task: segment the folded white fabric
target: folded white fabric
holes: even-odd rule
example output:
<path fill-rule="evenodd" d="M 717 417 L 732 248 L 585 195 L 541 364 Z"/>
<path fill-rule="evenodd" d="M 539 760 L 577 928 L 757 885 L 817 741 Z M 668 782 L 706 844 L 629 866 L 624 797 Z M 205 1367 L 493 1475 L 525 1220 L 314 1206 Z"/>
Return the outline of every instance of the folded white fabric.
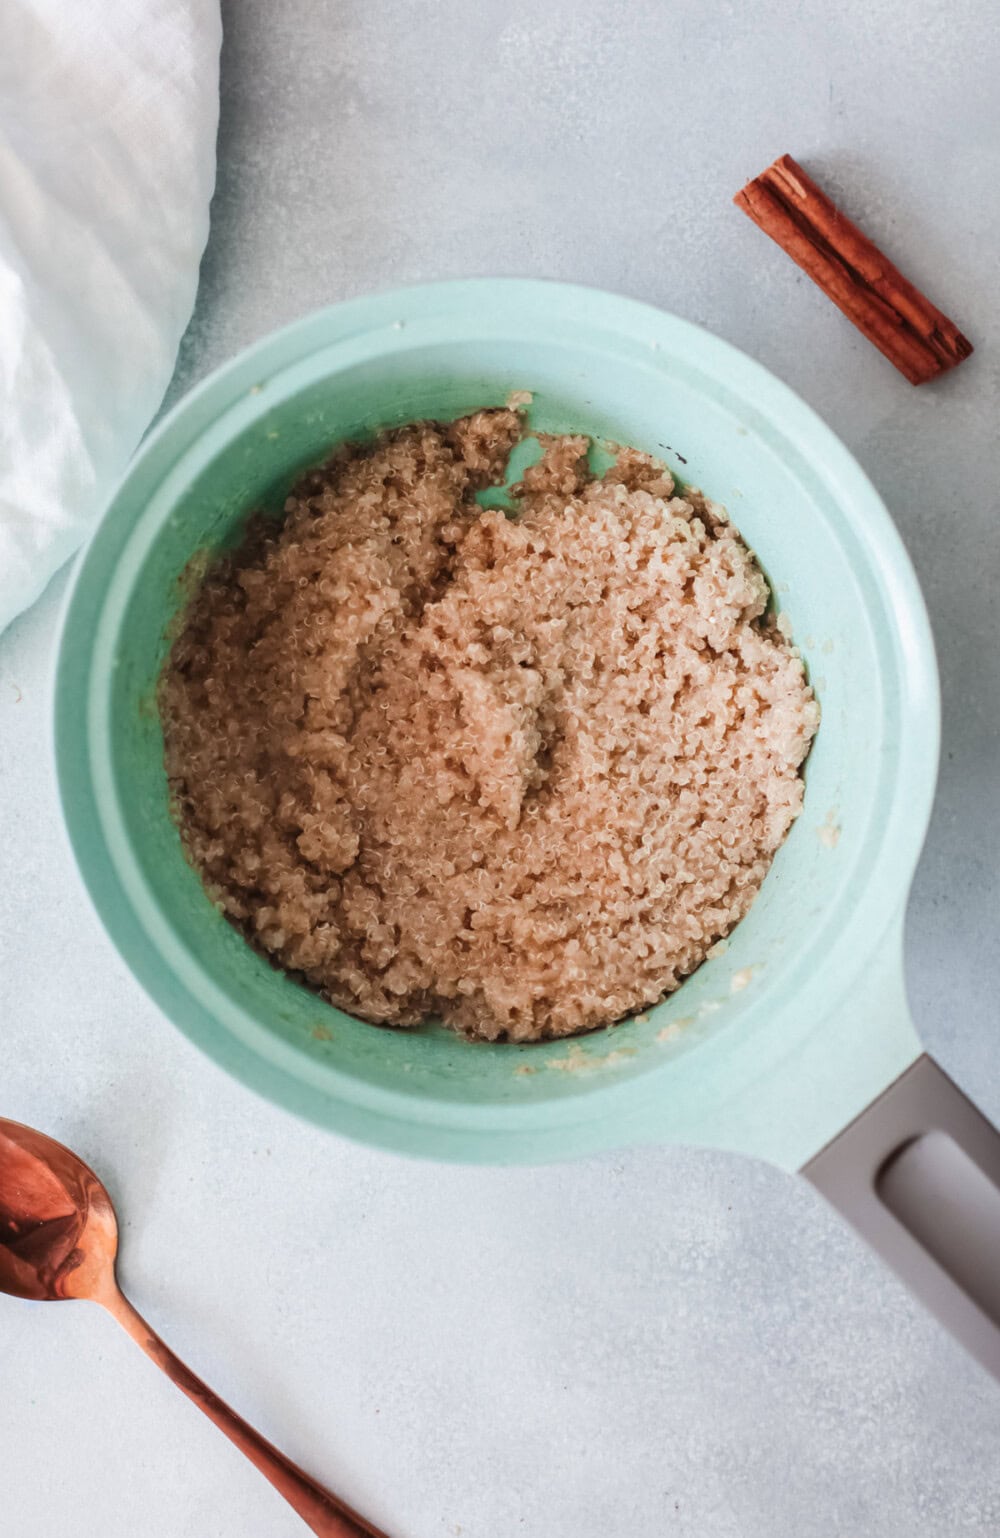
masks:
<path fill-rule="evenodd" d="M 220 26 L 218 0 L 7 0 L 0 68 L 0 629 L 38 596 L 54 572 L 84 539 L 162 399 L 194 300 L 215 174 Z"/>

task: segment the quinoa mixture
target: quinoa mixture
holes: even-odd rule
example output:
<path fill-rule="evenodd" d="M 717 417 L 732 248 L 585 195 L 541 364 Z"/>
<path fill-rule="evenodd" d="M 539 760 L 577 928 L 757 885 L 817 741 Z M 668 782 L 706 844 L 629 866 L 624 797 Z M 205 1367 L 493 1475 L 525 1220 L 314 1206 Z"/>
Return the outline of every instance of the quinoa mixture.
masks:
<path fill-rule="evenodd" d="M 340 451 L 295 487 L 280 523 L 254 519 L 241 546 L 212 565 L 190 604 L 163 675 L 160 697 L 169 781 L 186 851 L 216 903 L 258 949 L 345 1010 L 372 1022 L 411 1026 L 433 1016 L 475 1037 L 522 1041 L 563 1036 L 605 1025 L 653 1003 L 680 983 L 746 912 L 802 803 L 801 769 L 819 718 L 797 651 L 766 615 L 768 584 L 723 510 L 692 490 L 678 495 L 664 465 L 629 448 L 600 479 L 588 470 L 585 437 L 542 438 L 543 459 L 523 474 L 516 517 L 478 507 L 475 490 L 502 480 L 508 454 L 527 429 L 516 410 L 488 410 L 447 425 L 421 422 Z"/>

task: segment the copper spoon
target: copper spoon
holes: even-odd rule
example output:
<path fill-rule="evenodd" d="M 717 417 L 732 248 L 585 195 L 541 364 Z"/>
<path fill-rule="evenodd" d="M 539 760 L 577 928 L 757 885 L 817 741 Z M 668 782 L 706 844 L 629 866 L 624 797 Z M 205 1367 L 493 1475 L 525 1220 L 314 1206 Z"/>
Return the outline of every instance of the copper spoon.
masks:
<path fill-rule="evenodd" d="M 162 1371 L 234 1442 L 320 1538 L 387 1538 L 381 1532 L 311 1478 L 229 1408 L 177 1358 L 124 1297 L 114 1275 L 118 1241 L 117 1222 L 107 1191 L 94 1173 L 75 1154 L 51 1138 L 18 1123 L 0 1117 L 0 1291 L 31 1300 L 88 1299 L 103 1306 Z"/>

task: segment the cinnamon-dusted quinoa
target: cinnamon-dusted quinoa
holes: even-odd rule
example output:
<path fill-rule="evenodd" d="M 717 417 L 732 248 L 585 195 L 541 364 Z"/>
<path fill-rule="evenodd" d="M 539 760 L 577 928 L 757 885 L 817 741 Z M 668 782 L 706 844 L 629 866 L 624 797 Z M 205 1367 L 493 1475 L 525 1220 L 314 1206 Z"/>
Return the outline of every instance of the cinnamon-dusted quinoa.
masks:
<path fill-rule="evenodd" d="M 214 565 L 194 598 L 160 685 L 168 774 L 187 852 L 214 899 L 259 948 L 345 1009 L 372 1021 L 412 1025 L 432 1015 L 479 1037 L 524 1040 L 586 1031 L 649 1005 L 678 984 L 746 911 L 802 802 L 800 770 L 819 716 L 795 649 L 765 617 L 767 583 L 723 511 L 694 492 L 678 496 L 664 466 L 630 449 L 601 480 L 587 471 L 585 438 L 546 439 L 544 460 L 524 474 L 518 517 L 476 506 L 474 490 L 497 480 L 524 426 L 515 411 L 495 409 L 446 426 L 422 423 L 386 435 L 369 448 L 345 448 L 296 487 L 280 526 L 256 519 L 243 546 Z"/>

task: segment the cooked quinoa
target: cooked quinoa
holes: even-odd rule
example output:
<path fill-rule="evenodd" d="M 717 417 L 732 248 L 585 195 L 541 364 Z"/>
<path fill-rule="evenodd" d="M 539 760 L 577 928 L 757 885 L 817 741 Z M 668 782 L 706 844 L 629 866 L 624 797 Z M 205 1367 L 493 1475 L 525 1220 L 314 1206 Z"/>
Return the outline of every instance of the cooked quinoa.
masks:
<path fill-rule="evenodd" d="M 190 604 L 160 684 L 167 770 L 184 847 L 214 900 L 256 947 L 346 1011 L 373 1022 L 412 1026 L 432 1016 L 477 1037 L 523 1041 L 587 1031 L 649 1006 L 678 985 L 746 912 L 802 803 L 801 768 L 819 717 L 797 651 L 766 615 L 768 584 L 722 508 L 675 486 L 663 464 L 627 448 L 600 479 L 588 470 L 584 437 L 543 438 L 544 458 L 523 475 L 516 517 L 477 506 L 475 491 L 498 480 L 525 424 L 515 410 L 489 410 L 448 425 L 421 422 L 340 451 L 296 486 L 278 523 L 254 519 L 241 546 L 212 565 Z"/>

